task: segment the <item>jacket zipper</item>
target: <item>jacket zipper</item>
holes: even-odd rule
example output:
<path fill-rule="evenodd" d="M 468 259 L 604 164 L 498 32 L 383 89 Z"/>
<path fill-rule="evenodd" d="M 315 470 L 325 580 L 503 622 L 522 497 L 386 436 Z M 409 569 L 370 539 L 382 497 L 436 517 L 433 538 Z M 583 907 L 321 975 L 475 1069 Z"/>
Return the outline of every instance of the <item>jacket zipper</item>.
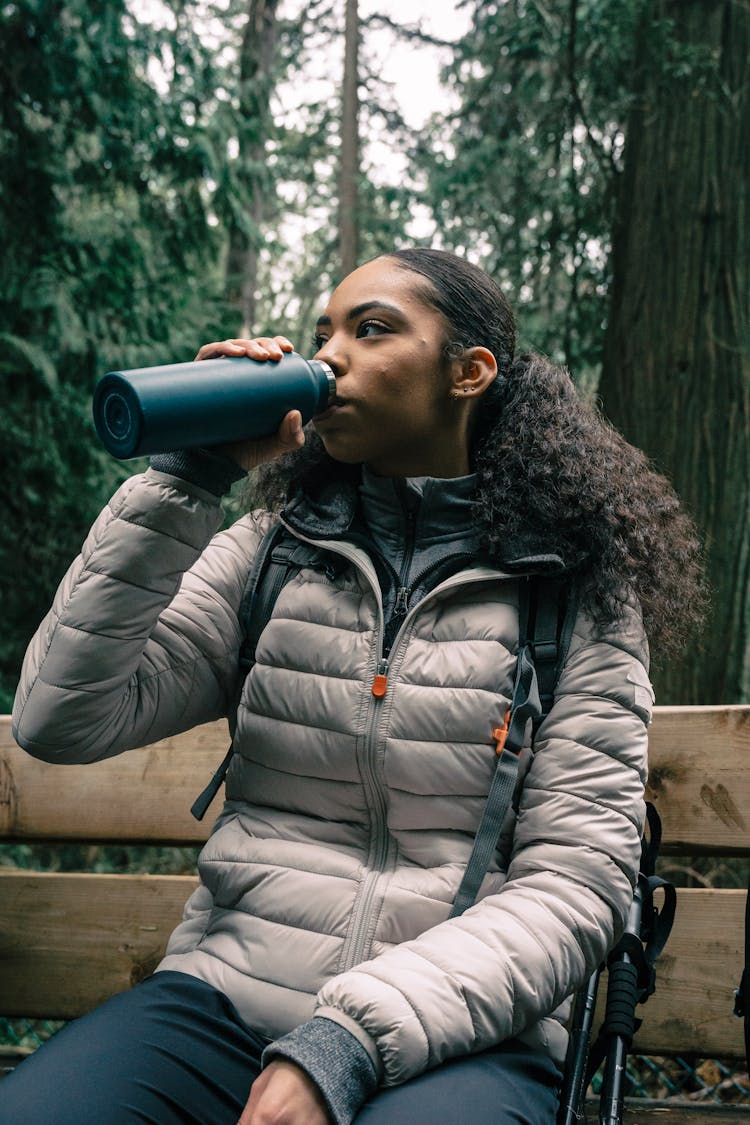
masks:
<path fill-rule="evenodd" d="M 366 735 L 364 760 L 367 764 L 368 788 L 373 801 L 371 821 L 372 833 L 367 863 L 367 872 L 364 876 L 350 931 L 348 944 L 341 971 L 346 971 L 365 960 L 371 937 L 371 907 L 381 876 L 386 869 L 391 842 L 387 824 L 387 804 L 384 785 L 377 770 L 377 752 L 379 717 L 378 699 L 373 699 L 370 704 Z"/>
<path fill-rule="evenodd" d="M 412 581 L 409 587 L 402 585 L 399 589 L 391 620 L 405 616 L 408 611 L 408 602 L 414 592 L 421 584 L 430 572 L 445 565 L 447 559 L 440 559 L 423 569 Z M 458 559 L 470 561 L 472 557 L 469 552 L 459 552 L 451 558 L 454 563 Z M 388 650 L 384 652 L 384 657 L 393 648 L 393 641 Z M 388 631 L 389 622 L 386 626 L 386 640 Z"/>
<path fill-rule="evenodd" d="M 342 971 L 346 971 L 366 959 L 369 953 L 368 946 L 372 938 L 371 929 L 370 908 L 381 876 L 386 869 L 390 841 L 386 823 L 387 805 L 384 793 L 373 768 L 373 781 L 378 803 L 377 813 L 382 820 L 377 822 L 378 829 L 382 826 L 382 836 L 376 831 L 368 859 L 368 872 L 364 880 L 351 931 L 351 938 Z M 370 708 L 370 716 L 368 720 L 368 740 L 371 744 L 374 758 L 377 746 L 377 730 L 380 714 L 379 700 L 387 692 L 387 676 L 394 663 L 381 657 L 378 663 L 378 674 L 373 685 L 372 694 L 376 697 Z M 476 581 L 497 579 L 499 572 L 485 569 L 485 573 L 475 575 L 468 579 L 447 580 L 424 598 L 407 614 L 394 639 L 391 652 L 397 653 L 398 645 L 418 610 L 437 592 Z M 382 676 L 382 691 L 376 691 L 376 686 Z"/>
<path fill-rule="evenodd" d="M 379 717 L 378 700 L 376 696 L 369 701 L 369 711 L 364 739 L 364 753 L 361 757 L 363 769 L 363 781 L 370 811 L 370 843 L 365 865 L 367 869 L 362 881 L 340 971 L 345 971 L 364 960 L 370 936 L 368 924 L 371 904 L 381 876 L 386 867 L 389 852 L 390 838 L 387 828 L 387 804 L 384 786 L 378 775 L 376 764 Z M 378 611 L 378 656 L 376 670 L 383 665 L 382 652 L 384 621 L 382 599 L 376 574 L 359 555 L 349 550 L 343 544 L 330 547 L 326 542 L 326 547 L 347 558 L 365 574 L 375 594 Z M 298 538 L 315 545 L 321 542 L 310 539 L 289 528 Z"/>
<path fill-rule="evenodd" d="M 380 700 L 387 692 L 387 677 L 393 662 L 383 658 L 384 627 L 382 598 L 374 569 L 366 565 L 359 552 L 348 551 L 343 544 L 332 545 L 327 541 L 310 539 L 289 526 L 290 531 L 298 538 L 313 545 L 326 547 L 348 559 L 366 575 L 375 594 L 378 608 L 378 649 L 375 675 L 371 691 L 373 698 L 370 702 L 365 741 L 365 786 L 371 801 L 371 838 L 366 864 L 368 870 L 362 881 L 359 897 L 355 905 L 345 956 L 340 971 L 346 971 L 366 958 L 372 937 L 371 930 L 370 908 L 381 876 L 386 869 L 390 848 L 390 835 L 387 828 L 387 803 L 384 785 L 379 777 L 376 766 L 378 731 L 380 716 Z M 487 567 L 475 568 L 471 576 L 451 576 L 429 593 L 406 614 L 392 644 L 391 653 L 396 652 L 400 641 L 417 612 L 427 602 L 447 589 L 482 581 L 496 580 L 500 577 L 520 577 Z M 383 690 L 375 691 L 379 683 Z"/>

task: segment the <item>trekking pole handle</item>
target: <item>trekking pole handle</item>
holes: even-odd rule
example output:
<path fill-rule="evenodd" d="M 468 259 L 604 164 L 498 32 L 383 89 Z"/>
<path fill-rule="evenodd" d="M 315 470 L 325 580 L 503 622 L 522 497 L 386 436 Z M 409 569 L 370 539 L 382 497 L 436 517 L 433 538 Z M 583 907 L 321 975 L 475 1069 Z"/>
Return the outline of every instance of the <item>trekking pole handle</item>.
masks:
<path fill-rule="evenodd" d="M 606 1058 L 601 1090 L 599 1117 L 599 1125 L 622 1125 L 624 1109 L 624 1094 L 627 1056 L 632 1038 L 632 1024 L 635 996 L 631 993 L 631 999 L 626 1002 L 628 1011 L 623 1010 L 623 997 L 612 995 L 613 979 L 628 977 L 637 972 L 635 966 L 630 973 L 628 968 L 634 965 L 633 958 L 624 948 L 616 955 L 616 962 L 610 962 L 610 987 L 608 991 L 605 1026 L 613 1016 L 623 1032 L 612 1034 Z M 624 936 L 633 935 L 640 939 L 644 900 L 647 888 L 645 881 L 639 876 L 628 916 Z"/>

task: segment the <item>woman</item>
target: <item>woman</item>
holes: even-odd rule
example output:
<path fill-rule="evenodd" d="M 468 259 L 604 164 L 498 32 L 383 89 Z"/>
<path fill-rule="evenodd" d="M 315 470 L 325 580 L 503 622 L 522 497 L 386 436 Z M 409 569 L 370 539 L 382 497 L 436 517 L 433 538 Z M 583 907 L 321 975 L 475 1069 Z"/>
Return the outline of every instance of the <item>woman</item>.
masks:
<path fill-rule="evenodd" d="M 699 574 L 695 536 L 666 482 L 577 396 L 567 375 L 537 356 L 514 359 L 514 322 L 502 293 L 481 270 L 443 251 L 405 249 L 370 261 L 341 282 L 317 326 L 316 353 L 337 375 L 337 402 L 315 419 L 307 439 L 293 410 L 272 440 L 153 458 L 151 470 L 126 482 L 98 519 L 28 651 L 15 708 L 15 737 L 28 751 L 48 761 L 92 761 L 227 715 L 235 738 L 225 806 L 199 861 L 201 881 L 154 977 L 67 1028 L 4 1083 L 0 1121 L 117 1122 L 289 1123 L 422 1121 L 544 1125 L 554 1120 L 569 1000 L 621 933 L 638 867 L 651 693 L 644 623 L 665 645 L 680 643 L 681 606 L 696 605 Z M 449 919 L 494 768 L 493 737 L 511 699 L 518 646 L 519 590 L 525 575 L 548 568 L 567 575 L 581 606 L 552 709 L 524 760 L 525 777 L 475 906 Z M 255 552 L 275 517 L 258 510 L 219 535 L 219 497 L 237 477 L 263 463 L 256 489 L 297 538 L 325 547 L 327 565 L 305 567 L 280 593 L 244 686 L 238 674 L 239 602 Z M 198 358 L 221 355 L 276 359 L 292 344 L 277 337 L 206 345 Z"/>

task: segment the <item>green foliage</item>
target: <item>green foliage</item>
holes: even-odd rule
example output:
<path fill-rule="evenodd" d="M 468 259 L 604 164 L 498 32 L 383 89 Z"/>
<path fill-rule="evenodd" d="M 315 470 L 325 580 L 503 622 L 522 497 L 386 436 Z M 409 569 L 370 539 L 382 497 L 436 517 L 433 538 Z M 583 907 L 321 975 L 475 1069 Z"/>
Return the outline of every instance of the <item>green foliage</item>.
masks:
<path fill-rule="evenodd" d="M 428 174 L 428 195 L 435 203 L 438 228 L 446 247 L 470 251 L 500 282 L 519 312 L 523 346 L 530 345 L 569 365 L 580 376 L 596 377 L 605 322 L 609 246 L 614 184 L 619 170 L 637 4 L 611 0 L 579 0 L 578 5 L 519 3 L 472 3 L 473 30 L 458 46 L 444 79 L 460 98 L 460 109 L 448 123 L 433 122 L 433 143 L 420 142 L 414 156 Z"/>
<path fill-rule="evenodd" d="M 663 17 L 644 0 L 495 0 L 469 0 L 473 28 L 457 45 L 443 78 L 459 99 L 459 111 L 446 121 L 437 116 L 413 148 L 413 161 L 427 177 L 426 201 L 434 208 L 437 235 L 446 247 L 470 253 L 499 280 L 518 312 L 522 347 L 531 346 L 568 365 L 577 381 L 590 391 L 596 387 L 608 310 L 614 201 L 622 168 L 628 108 L 637 91 L 634 75 L 643 64 L 664 83 L 689 74 L 695 86 L 708 91 L 717 66 L 709 51 L 680 41 L 674 21 Z"/>
<path fill-rule="evenodd" d="M 21 0 L 2 9 L 1 41 L 11 64 L 0 77 L 0 160 L 2 253 L 0 257 L 0 328 L 47 347 L 69 379 L 85 386 L 95 373 L 94 356 L 108 344 L 118 351 L 124 341 L 162 339 L 188 298 L 174 283 L 178 273 L 191 277 L 208 240 L 201 189 L 205 161 L 199 128 L 186 128 L 190 95 L 178 86 L 173 99 L 162 99 L 145 77 L 149 62 L 165 48 L 155 32 L 134 23 L 123 3 L 70 0 L 61 6 L 48 0 Z M 162 306 L 143 297 L 146 289 L 162 296 Z M 158 328 L 155 313 L 167 314 Z"/>
<path fill-rule="evenodd" d="M 1 505 L 4 533 L 0 538 L 0 582 L 4 591 L 3 610 L 4 627 L 0 639 L 0 712 L 9 712 L 24 647 L 48 608 L 55 589 L 69 563 L 79 549 L 82 531 L 93 519 L 116 483 L 126 475 L 126 470 L 95 448 L 88 398 L 75 387 L 65 386 L 54 391 L 31 373 L 13 365 L 11 351 L 9 363 L 0 366 L 0 394 L 5 405 L 3 413 L 2 476 L 13 485 L 3 490 Z"/>
<path fill-rule="evenodd" d="M 193 28 L 188 4 L 173 8 L 175 27 L 168 35 L 133 21 L 123 0 L 18 0 L 0 6 L 0 44 L 6 64 L 0 71 L 0 389 L 3 417 L 0 583 L 4 591 L 4 629 L 0 645 L 0 708 L 9 709 L 23 650 L 90 523 L 115 485 L 133 470 L 116 464 L 97 446 L 90 417 L 90 397 L 96 377 L 108 369 L 191 357 L 200 341 L 219 335 L 223 308 L 217 265 L 218 238 L 208 219 L 207 173 L 211 170 L 212 148 L 201 115 L 212 85 L 210 58 Z M 146 76 L 160 58 L 169 72 L 169 97 L 163 97 Z"/>
<path fill-rule="evenodd" d="M 84 872 L 102 874 L 153 874 L 194 875 L 196 868 L 199 847 L 164 847 L 137 845 L 107 845 L 69 843 L 65 844 L 0 844 L 0 866 L 31 870 L 55 872 Z"/>

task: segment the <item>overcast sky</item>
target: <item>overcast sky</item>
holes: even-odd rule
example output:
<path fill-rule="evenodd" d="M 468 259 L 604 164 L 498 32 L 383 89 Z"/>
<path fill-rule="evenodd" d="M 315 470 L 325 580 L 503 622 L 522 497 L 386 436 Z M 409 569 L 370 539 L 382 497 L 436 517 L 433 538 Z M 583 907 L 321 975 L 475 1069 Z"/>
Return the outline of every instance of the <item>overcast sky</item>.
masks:
<path fill-rule="evenodd" d="M 391 85 L 406 121 L 415 128 L 421 126 L 432 111 L 448 105 L 447 97 L 439 82 L 439 69 L 450 58 L 447 51 L 414 41 L 399 40 L 387 29 L 378 30 L 367 28 L 365 34 L 365 48 L 368 59 L 377 62 L 380 77 Z M 401 25 L 414 25 L 433 36 L 448 41 L 460 38 L 470 25 L 465 7 L 459 11 L 453 0 L 359 0 L 359 11 L 362 22 L 375 13 L 384 15 Z M 299 0 L 283 0 L 281 8 L 284 15 L 297 15 L 306 5 Z M 327 66 L 328 73 L 333 77 L 332 68 Z"/>

